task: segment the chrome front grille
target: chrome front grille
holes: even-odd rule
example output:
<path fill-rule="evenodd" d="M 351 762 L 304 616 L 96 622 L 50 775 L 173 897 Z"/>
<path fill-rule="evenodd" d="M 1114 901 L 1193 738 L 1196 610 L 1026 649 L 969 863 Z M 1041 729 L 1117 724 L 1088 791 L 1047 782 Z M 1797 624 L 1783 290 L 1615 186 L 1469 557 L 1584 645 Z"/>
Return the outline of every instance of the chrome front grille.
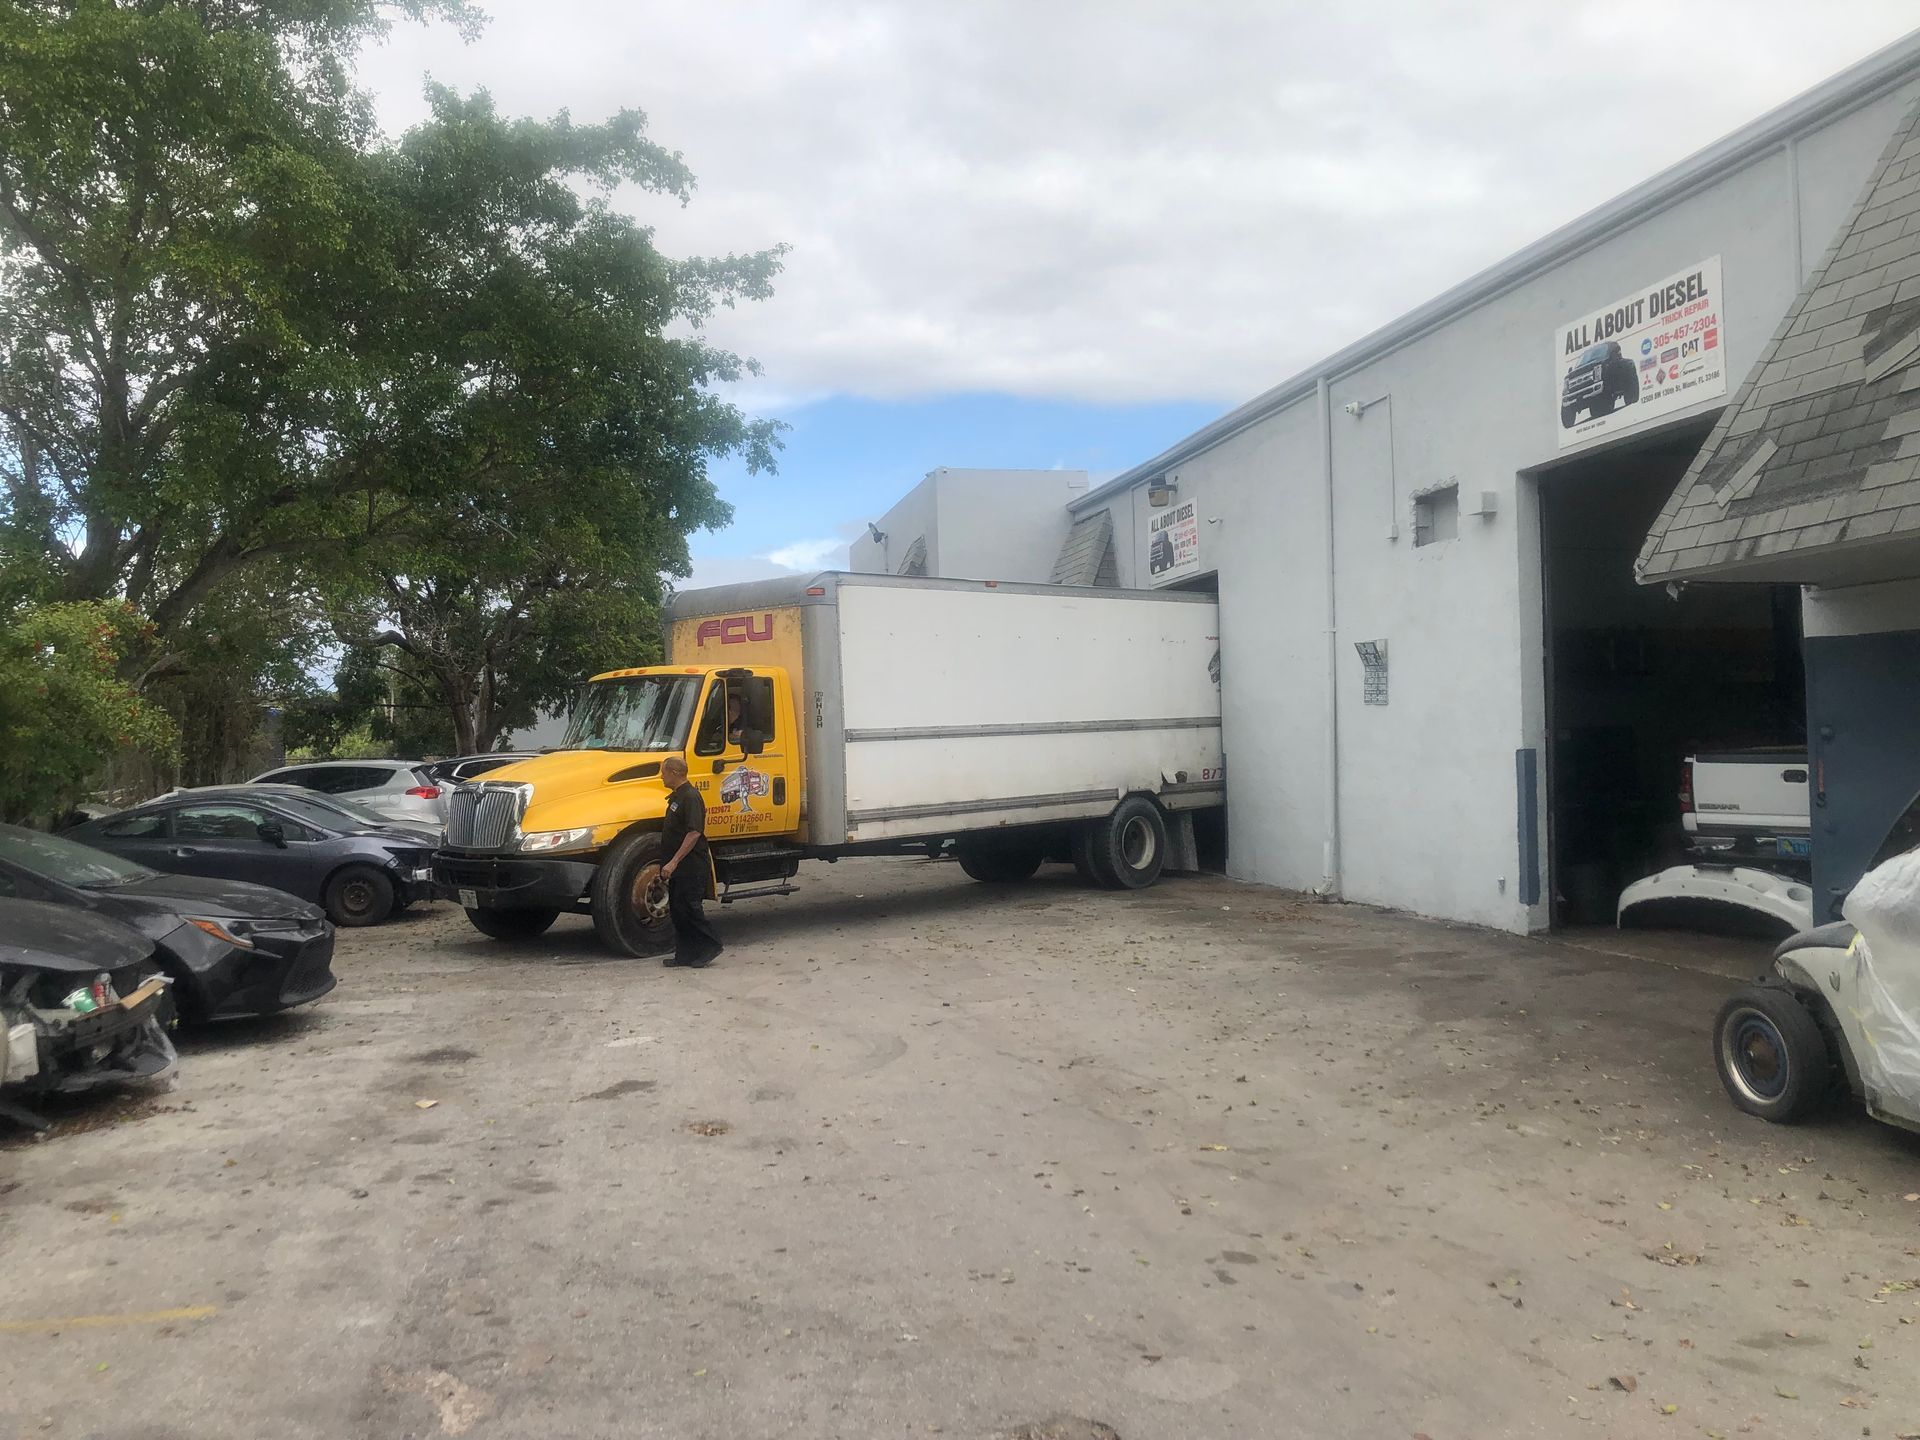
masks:
<path fill-rule="evenodd" d="M 519 786 L 481 784 L 456 786 L 450 795 L 447 822 L 447 845 L 458 848 L 489 851 L 504 850 L 517 829 L 526 804 L 526 791 Z"/>

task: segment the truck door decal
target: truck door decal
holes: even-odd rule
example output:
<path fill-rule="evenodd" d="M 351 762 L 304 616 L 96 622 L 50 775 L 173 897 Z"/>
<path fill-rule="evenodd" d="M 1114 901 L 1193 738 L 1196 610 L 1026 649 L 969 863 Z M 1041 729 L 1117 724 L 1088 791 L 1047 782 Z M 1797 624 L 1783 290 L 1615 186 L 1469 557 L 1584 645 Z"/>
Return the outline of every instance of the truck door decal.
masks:
<path fill-rule="evenodd" d="M 726 774 L 721 783 L 719 794 L 723 804 L 731 804 L 738 800 L 741 814 L 755 813 L 751 802 L 753 796 L 765 796 L 769 794 L 770 786 L 769 776 L 764 772 L 752 769 L 742 764 Z"/>

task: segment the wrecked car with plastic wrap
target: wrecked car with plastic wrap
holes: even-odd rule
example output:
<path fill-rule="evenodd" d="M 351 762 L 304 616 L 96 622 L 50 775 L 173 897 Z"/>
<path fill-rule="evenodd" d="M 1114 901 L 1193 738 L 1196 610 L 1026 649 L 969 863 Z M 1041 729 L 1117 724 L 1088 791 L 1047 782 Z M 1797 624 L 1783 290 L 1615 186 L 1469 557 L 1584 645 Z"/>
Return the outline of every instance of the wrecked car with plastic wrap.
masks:
<path fill-rule="evenodd" d="M 13 1102 L 53 1094 L 76 1094 L 107 1086 L 166 1080 L 178 1059 L 168 1034 L 173 1017 L 169 980 L 153 962 L 153 944 L 130 927 L 97 915 L 38 902 L 0 898 L 0 1101 Z"/>

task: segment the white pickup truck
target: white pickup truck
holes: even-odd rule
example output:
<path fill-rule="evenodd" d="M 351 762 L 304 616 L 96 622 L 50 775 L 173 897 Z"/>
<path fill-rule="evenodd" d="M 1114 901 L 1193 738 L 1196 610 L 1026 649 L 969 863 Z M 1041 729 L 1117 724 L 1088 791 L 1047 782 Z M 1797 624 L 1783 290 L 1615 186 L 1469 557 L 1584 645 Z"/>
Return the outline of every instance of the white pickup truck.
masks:
<path fill-rule="evenodd" d="M 1659 922 L 1662 917 L 1685 924 L 1704 907 L 1724 914 L 1727 908 L 1761 916 L 1793 933 L 1812 926 L 1810 787 L 1808 757 L 1800 747 L 1698 752 L 1685 760 L 1679 799 L 1692 862 L 1671 867 L 1628 886 L 1618 900 L 1617 919 Z"/>
<path fill-rule="evenodd" d="M 1804 748 L 1770 748 L 1698 753 L 1685 760 L 1680 797 L 1682 821 L 1692 851 L 1704 859 L 1804 868 L 1810 854 L 1809 764 Z"/>

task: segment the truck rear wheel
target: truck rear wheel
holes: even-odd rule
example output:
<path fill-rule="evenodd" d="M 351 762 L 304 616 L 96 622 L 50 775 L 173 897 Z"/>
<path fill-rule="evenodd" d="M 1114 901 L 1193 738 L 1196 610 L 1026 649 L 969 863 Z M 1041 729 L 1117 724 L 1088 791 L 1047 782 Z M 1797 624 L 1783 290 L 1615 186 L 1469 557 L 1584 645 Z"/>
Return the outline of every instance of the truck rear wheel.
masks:
<path fill-rule="evenodd" d="M 1140 889 L 1155 883 L 1164 867 L 1167 850 L 1167 833 L 1163 816 L 1154 802 L 1137 795 L 1125 798 L 1110 816 L 1092 827 L 1089 845 L 1092 868 L 1111 888 Z"/>
<path fill-rule="evenodd" d="M 1070 839 L 1070 854 L 1074 868 L 1084 883 L 1097 888 L 1118 888 L 1118 878 L 1106 872 L 1100 866 L 1094 842 L 1096 834 L 1104 827 L 1106 821 L 1094 821 L 1075 826 Z"/>
<path fill-rule="evenodd" d="M 664 885 L 657 885 L 661 863 L 661 840 L 657 830 L 627 834 L 611 847 L 593 875 L 589 890 L 592 921 L 602 943 L 616 953 L 639 958 L 655 954 L 671 946 L 674 937 L 667 911 Z"/>
<path fill-rule="evenodd" d="M 962 869 L 970 878 L 983 883 L 1015 883 L 1029 879 L 1036 872 L 1044 857 L 1039 846 L 1010 839 L 1001 839 L 960 846 L 957 850 L 957 858 Z"/>

